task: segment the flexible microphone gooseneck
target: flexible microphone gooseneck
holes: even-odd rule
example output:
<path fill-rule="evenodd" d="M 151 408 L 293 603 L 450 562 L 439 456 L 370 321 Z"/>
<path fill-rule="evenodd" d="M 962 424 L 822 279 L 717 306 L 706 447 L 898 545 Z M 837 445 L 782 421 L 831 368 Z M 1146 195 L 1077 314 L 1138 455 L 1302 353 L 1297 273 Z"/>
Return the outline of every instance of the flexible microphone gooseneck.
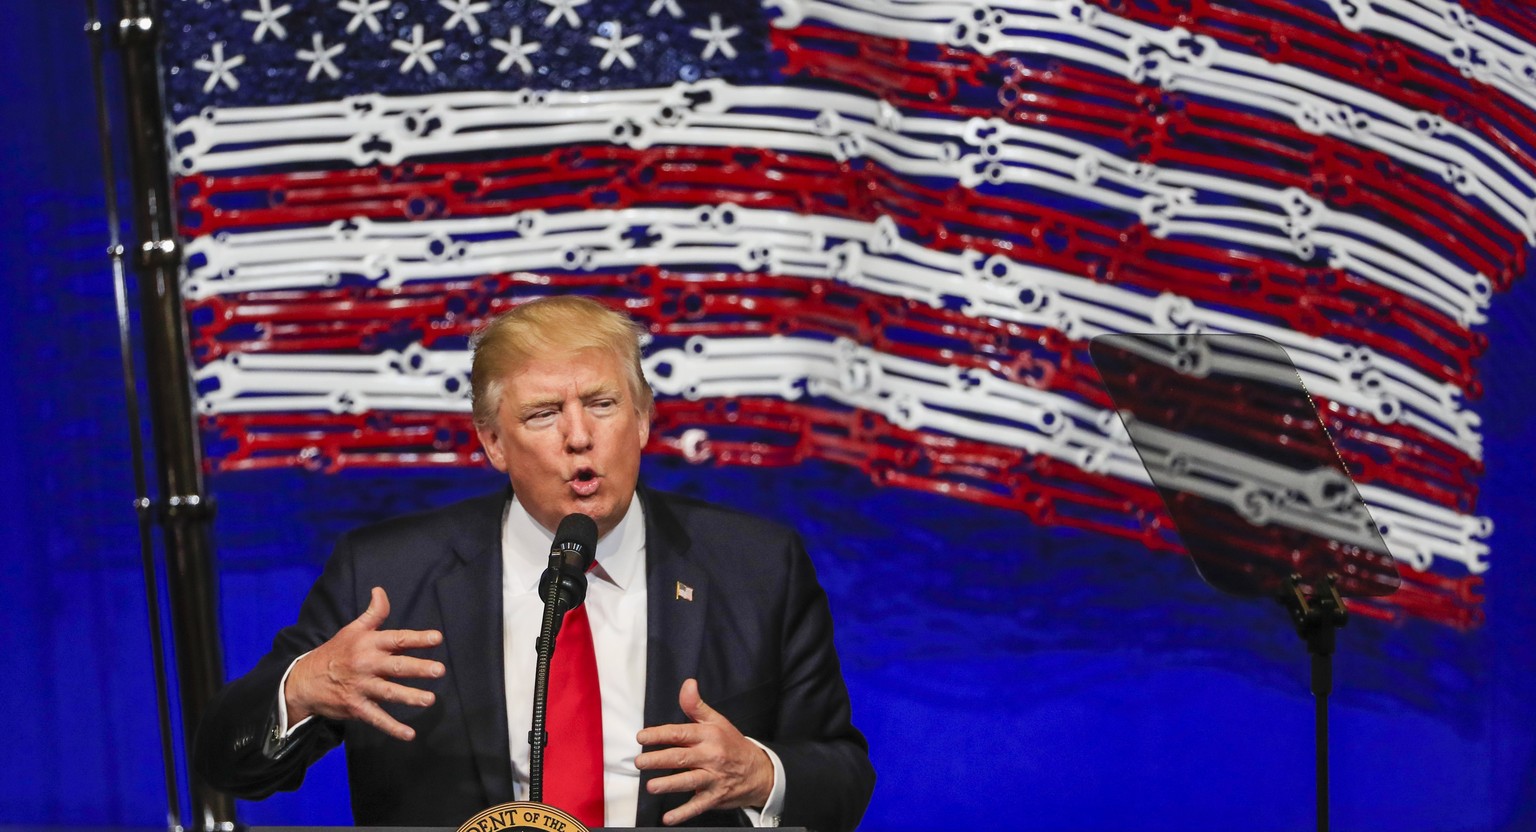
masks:
<path fill-rule="evenodd" d="M 549 564 L 540 580 L 539 590 L 544 602 L 544 612 L 536 648 L 537 656 L 531 728 L 529 734 L 530 756 L 530 801 L 542 802 L 544 749 L 548 742 L 546 726 L 549 671 L 557 634 L 566 612 L 580 606 L 585 600 L 588 587 L 586 573 L 594 561 L 598 531 L 594 520 L 587 515 L 574 513 L 563 518 L 558 527 L 550 554 Z"/>

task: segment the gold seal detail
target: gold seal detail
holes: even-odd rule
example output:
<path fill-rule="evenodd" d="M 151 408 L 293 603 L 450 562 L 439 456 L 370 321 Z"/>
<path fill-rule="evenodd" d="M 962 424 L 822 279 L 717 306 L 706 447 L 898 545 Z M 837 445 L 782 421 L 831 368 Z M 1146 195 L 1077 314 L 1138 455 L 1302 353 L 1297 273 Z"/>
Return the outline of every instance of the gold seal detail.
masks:
<path fill-rule="evenodd" d="M 572 816 L 558 809 L 541 803 L 520 801 L 501 804 L 487 809 L 476 815 L 460 826 L 458 832 L 520 832 L 524 830 L 536 830 L 540 832 L 588 832 L 587 828 Z"/>

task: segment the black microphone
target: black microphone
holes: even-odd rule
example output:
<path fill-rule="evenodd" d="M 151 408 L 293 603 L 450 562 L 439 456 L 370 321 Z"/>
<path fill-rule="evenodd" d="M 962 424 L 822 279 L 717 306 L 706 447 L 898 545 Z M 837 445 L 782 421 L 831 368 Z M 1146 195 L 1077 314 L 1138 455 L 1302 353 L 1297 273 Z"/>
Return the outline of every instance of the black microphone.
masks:
<path fill-rule="evenodd" d="M 573 513 L 563 518 L 558 527 L 551 549 L 549 563 L 540 580 L 539 593 L 542 598 L 550 598 L 551 582 L 558 580 L 559 590 L 555 600 L 556 630 L 565 612 L 577 608 L 584 602 L 588 586 L 586 575 L 594 560 L 598 531 L 594 520 L 585 514 Z"/>

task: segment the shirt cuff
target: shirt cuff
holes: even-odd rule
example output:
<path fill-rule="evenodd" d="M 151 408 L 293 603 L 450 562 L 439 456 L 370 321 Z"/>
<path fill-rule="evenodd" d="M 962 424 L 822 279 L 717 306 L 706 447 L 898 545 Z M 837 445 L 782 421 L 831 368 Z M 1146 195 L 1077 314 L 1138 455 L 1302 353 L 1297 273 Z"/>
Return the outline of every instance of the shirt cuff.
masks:
<path fill-rule="evenodd" d="M 761 809 L 743 807 L 743 811 L 750 824 L 755 827 L 779 827 L 784 806 L 786 786 L 783 763 L 777 754 L 770 748 L 754 739 L 746 738 L 764 751 L 769 758 L 773 767 L 773 784 L 767 801 Z"/>
<path fill-rule="evenodd" d="M 276 737 L 279 741 L 288 739 L 298 730 L 313 719 L 313 715 L 306 717 L 293 726 L 288 725 L 285 691 L 287 678 L 299 660 L 308 655 L 308 651 L 293 660 L 285 671 L 280 681 L 277 693 L 277 714 Z"/>

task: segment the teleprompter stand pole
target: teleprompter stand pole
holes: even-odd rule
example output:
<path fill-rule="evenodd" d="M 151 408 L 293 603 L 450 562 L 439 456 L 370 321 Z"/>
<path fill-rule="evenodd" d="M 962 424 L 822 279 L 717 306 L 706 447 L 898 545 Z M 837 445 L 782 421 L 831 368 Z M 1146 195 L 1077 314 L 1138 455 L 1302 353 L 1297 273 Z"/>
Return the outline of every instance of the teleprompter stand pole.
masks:
<path fill-rule="evenodd" d="M 1285 591 L 1280 599 L 1290 612 L 1298 633 L 1306 643 L 1311 659 L 1311 689 L 1315 700 L 1317 832 L 1329 832 L 1328 699 L 1333 687 L 1332 657 L 1335 651 L 1337 629 L 1347 624 L 1347 614 L 1332 574 L 1326 576 L 1326 593 L 1309 593 L 1303 585 L 1301 576 L 1293 573 L 1287 578 Z"/>

